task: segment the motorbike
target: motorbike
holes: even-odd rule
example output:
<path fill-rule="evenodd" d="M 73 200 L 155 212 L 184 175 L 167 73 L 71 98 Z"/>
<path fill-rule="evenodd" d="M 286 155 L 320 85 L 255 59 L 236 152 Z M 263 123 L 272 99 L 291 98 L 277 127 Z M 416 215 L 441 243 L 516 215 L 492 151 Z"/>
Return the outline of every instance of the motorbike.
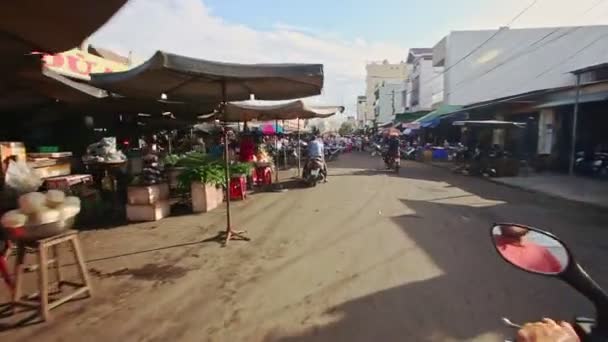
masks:
<path fill-rule="evenodd" d="M 374 157 L 379 155 L 383 155 L 384 154 L 384 150 L 382 146 L 379 144 L 373 143 L 372 145 L 372 149 L 371 156 Z"/>
<path fill-rule="evenodd" d="M 337 160 L 338 157 L 342 150 L 342 148 L 336 145 L 331 145 L 333 146 L 328 146 L 326 150 L 325 151 L 325 157 L 327 161 L 332 161 Z"/>
<path fill-rule="evenodd" d="M 417 156 L 417 155 L 419 152 L 419 148 L 418 148 L 414 146 L 411 146 L 401 149 L 401 158 L 407 160 L 416 160 Z"/>
<path fill-rule="evenodd" d="M 591 176 L 596 176 L 602 178 L 608 178 L 608 153 L 598 152 L 594 153 L 589 156 L 584 152 L 577 152 L 575 162 L 575 169 L 578 173 Z"/>
<path fill-rule="evenodd" d="M 608 341 L 608 294 L 585 271 L 577 262 L 568 246 L 556 236 L 546 231 L 536 228 L 518 224 L 500 223 L 492 226 L 491 231 L 492 242 L 496 250 L 504 261 L 521 270 L 535 274 L 558 279 L 568 284 L 593 303 L 595 307 L 596 318 L 588 318 L 578 317 L 573 320 L 573 326 L 581 341 L 585 342 Z M 521 325 L 515 324 L 507 318 L 502 318 L 503 323 L 507 326 L 516 329 L 520 329 Z"/>
<path fill-rule="evenodd" d="M 389 156 L 386 152 L 383 157 L 385 164 L 387 169 L 392 170 L 398 173 L 400 168 L 400 164 L 401 158 L 399 152 L 397 155 L 393 156 Z"/>
<path fill-rule="evenodd" d="M 323 180 L 324 176 L 322 171 L 323 169 L 323 162 L 321 158 L 313 158 L 308 161 L 303 174 L 305 182 L 311 187 L 316 187 L 317 183 Z"/>

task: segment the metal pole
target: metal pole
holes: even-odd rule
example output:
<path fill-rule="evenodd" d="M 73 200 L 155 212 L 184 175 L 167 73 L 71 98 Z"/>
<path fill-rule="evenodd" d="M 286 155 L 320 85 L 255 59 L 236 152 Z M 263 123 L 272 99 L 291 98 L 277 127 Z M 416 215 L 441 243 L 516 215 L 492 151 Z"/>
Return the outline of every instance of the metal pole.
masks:
<path fill-rule="evenodd" d="M 298 163 L 298 177 L 302 176 L 301 175 L 301 152 L 300 133 L 300 120 L 301 119 L 297 118 L 297 143 Z"/>
<path fill-rule="evenodd" d="M 224 137 L 224 147 L 225 169 L 226 191 L 225 195 L 226 197 L 226 220 L 227 228 L 226 226 L 227 242 L 230 238 L 231 231 L 231 227 L 230 192 L 230 180 L 229 163 L 228 140 L 228 134 L 226 122 L 224 121 L 223 133 Z M 227 103 L 226 98 L 226 83 L 225 79 L 222 83 L 222 100 L 223 98 L 222 109 L 223 114 L 222 116 L 225 120 L 225 107 Z"/>
<path fill-rule="evenodd" d="M 287 150 L 285 146 L 282 146 L 283 151 L 284 167 L 285 169 L 289 169 L 287 167 Z M 283 134 L 285 134 L 285 120 L 282 120 Z"/>
<path fill-rule="evenodd" d="M 395 105 L 395 90 L 393 90 L 392 93 L 392 115 L 394 118 L 396 110 Z"/>
<path fill-rule="evenodd" d="M 279 184 L 279 160 L 278 141 L 278 119 L 275 119 L 275 151 L 276 155 L 275 166 L 276 170 L 275 175 L 275 183 Z"/>
<path fill-rule="evenodd" d="M 578 118 L 579 106 L 581 87 L 580 88 L 581 80 L 581 74 L 577 74 L 576 87 L 576 96 L 574 105 L 574 109 L 572 127 L 572 132 L 571 151 L 569 167 L 569 174 L 572 175 L 574 174 L 574 167 L 576 155 L 577 126 Z"/>

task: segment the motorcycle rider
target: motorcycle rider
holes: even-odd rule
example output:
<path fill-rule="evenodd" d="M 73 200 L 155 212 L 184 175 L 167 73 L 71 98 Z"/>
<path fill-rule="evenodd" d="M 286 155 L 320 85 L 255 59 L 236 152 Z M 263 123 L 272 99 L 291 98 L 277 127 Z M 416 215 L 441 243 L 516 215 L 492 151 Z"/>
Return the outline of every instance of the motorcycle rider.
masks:
<path fill-rule="evenodd" d="M 541 322 L 527 323 L 518 331 L 516 342 L 581 342 L 572 325 L 566 322 L 556 323 L 553 319 L 544 318 Z"/>
<path fill-rule="evenodd" d="M 325 182 L 327 182 L 327 166 L 325 161 L 325 157 L 324 144 L 322 140 L 317 133 L 308 144 L 308 155 L 309 161 L 317 158 L 321 160 L 322 168 L 321 173 L 323 176 Z M 304 174 L 306 177 L 308 170 L 308 166 L 309 162 L 307 162 L 305 167 Z"/>
<path fill-rule="evenodd" d="M 400 156 L 400 142 L 397 136 L 393 135 L 391 135 L 387 137 L 386 142 L 387 148 L 388 146 L 387 152 L 384 158 L 385 163 L 387 166 L 391 164 L 390 161 L 392 159 L 399 158 Z"/>

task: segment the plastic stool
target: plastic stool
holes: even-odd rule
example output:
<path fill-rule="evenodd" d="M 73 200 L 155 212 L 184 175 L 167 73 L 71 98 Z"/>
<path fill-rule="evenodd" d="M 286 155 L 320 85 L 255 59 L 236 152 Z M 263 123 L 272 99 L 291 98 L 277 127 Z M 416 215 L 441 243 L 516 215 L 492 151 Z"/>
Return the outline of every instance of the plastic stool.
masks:
<path fill-rule="evenodd" d="M 231 178 L 230 183 L 230 199 L 233 200 L 242 200 L 246 199 L 246 177 L 243 175 L 239 175 L 241 176 L 236 176 Z"/>

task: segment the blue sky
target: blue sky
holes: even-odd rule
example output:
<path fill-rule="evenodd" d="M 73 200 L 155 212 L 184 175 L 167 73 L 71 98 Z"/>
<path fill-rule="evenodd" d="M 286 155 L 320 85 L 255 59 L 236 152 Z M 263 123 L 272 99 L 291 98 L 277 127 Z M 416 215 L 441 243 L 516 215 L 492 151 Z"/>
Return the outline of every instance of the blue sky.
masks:
<path fill-rule="evenodd" d="M 380 40 L 397 44 L 406 44 L 410 42 L 417 44 L 430 45 L 451 28 L 465 28 L 469 22 L 483 11 L 491 1 L 485 0 L 429 0 L 423 1 L 401 0 L 327 0 L 287 1 L 265 0 L 252 1 L 242 0 L 208 0 L 204 2 L 210 9 L 212 14 L 217 15 L 230 22 L 239 23 L 261 30 L 271 30 L 279 24 L 312 33 L 326 32 L 343 37 L 355 37 L 367 40 Z"/>
<path fill-rule="evenodd" d="M 394 63 L 406 59 L 409 47 L 431 47 L 452 30 L 497 28 L 506 24 L 520 11 L 531 4 L 532 0 L 306 0 L 131 0 L 111 21 L 91 37 L 91 42 L 124 54 L 131 52 L 142 62 L 157 50 L 161 50 L 203 59 L 244 63 L 324 63 L 325 83 L 323 95 L 306 100 L 314 104 L 346 105 L 346 115 L 353 115 L 356 109 L 356 96 L 365 93 L 365 65 L 370 61 L 388 60 Z M 514 23 L 513 27 L 529 27 L 608 24 L 608 1 L 594 0 L 537 0 L 536 4 Z M 592 11 L 583 13 L 592 6 Z"/>

